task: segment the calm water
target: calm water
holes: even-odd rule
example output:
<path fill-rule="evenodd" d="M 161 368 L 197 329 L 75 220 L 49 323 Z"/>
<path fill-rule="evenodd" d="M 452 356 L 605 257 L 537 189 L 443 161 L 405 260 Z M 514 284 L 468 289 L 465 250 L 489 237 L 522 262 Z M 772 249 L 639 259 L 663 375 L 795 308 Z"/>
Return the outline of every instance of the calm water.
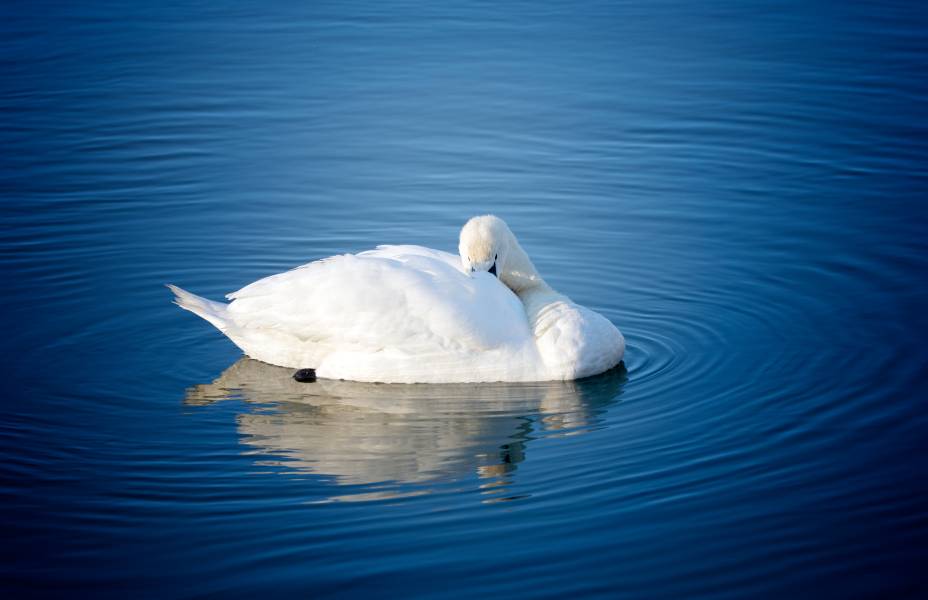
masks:
<path fill-rule="evenodd" d="M 0 574 L 4 596 L 182 597 L 279 595 L 309 597 L 568 597 L 583 593 L 637 597 L 906 597 L 928 592 L 928 411 L 928 207 L 928 12 L 919 2 L 849 6 L 845 2 L 471 3 L 439 6 L 434 3 L 147 3 L 134 7 L 116 2 L 7 3 L 0 9 L 0 179 L 3 275 L 3 397 L 0 418 Z M 465 218 L 489 211 L 506 218 L 549 283 L 611 319 L 628 337 L 627 369 L 573 383 L 467 386 L 388 386 L 325 381 L 297 385 L 287 371 L 249 360 L 211 326 L 171 305 L 167 281 L 215 299 L 253 280 L 323 256 L 389 243 L 416 243 L 452 251 Z"/>

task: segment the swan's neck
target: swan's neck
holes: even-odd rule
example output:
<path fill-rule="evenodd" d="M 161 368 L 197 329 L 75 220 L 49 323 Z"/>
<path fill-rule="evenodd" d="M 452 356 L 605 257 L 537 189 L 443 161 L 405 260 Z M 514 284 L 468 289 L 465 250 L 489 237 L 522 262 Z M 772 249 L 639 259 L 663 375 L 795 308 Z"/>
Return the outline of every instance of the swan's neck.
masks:
<path fill-rule="evenodd" d="M 561 336 L 557 333 L 550 335 L 545 335 L 554 325 L 554 332 L 559 331 L 557 326 L 574 308 L 573 303 L 566 297 L 552 289 L 539 275 L 522 249 L 517 247 L 517 259 L 501 278 L 517 295 L 523 306 L 535 347 L 546 368 L 553 369 L 558 378 L 570 371 L 570 363 L 576 355 L 575 342 L 577 336 L 571 335 Z"/>
<path fill-rule="evenodd" d="M 510 240 L 506 264 L 499 274 L 500 280 L 524 300 L 523 294 L 535 294 L 542 291 L 553 291 L 540 276 L 532 262 L 513 236 Z"/>
<path fill-rule="evenodd" d="M 576 313 L 580 309 L 569 298 L 555 291 L 543 280 L 522 248 L 513 239 L 505 263 L 505 268 L 500 271 L 500 280 L 516 293 L 523 305 L 535 347 L 548 373 L 556 378 L 572 379 L 576 373 L 584 337 L 577 327 Z M 565 328 L 572 333 L 563 336 L 559 332 Z"/>
<path fill-rule="evenodd" d="M 549 286 L 539 274 L 528 256 L 518 243 L 513 236 L 510 241 L 509 250 L 505 263 L 505 268 L 500 271 L 500 280 L 517 294 L 524 306 L 529 323 L 534 331 L 538 328 L 539 320 L 548 307 L 563 303 L 572 304 L 569 298 L 559 293 Z"/>

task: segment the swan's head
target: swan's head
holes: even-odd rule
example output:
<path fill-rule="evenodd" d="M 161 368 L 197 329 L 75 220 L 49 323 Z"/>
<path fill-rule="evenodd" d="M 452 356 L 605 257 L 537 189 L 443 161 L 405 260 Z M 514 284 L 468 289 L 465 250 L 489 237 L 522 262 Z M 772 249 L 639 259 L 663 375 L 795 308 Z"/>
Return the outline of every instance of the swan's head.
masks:
<path fill-rule="evenodd" d="M 503 220 L 492 215 L 472 217 L 465 225 L 460 232 L 459 252 L 465 272 L 487 271 L 498 277 L 503 269 L 509 254 L 509 241 L 513 235 Z"/>
<path fill-rule="evenodd" d="M 472 217 L 463 227 L 460 234 L 459 251 L 464 271 L 468 273 L 484 271 L 498 277 L 500 281 L 516 293 L 544 283 L 530 260 L 503 219 L 490 215 Z"/>

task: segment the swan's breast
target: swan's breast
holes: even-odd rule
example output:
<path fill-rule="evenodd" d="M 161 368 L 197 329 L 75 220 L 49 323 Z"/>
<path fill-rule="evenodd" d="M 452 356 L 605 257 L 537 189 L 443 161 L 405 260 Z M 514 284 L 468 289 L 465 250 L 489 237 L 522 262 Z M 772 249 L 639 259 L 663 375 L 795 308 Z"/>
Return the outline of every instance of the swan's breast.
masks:
<path fill-rule="evenodd" d="M 624 353 L 624 339 L 616 327 L 607 319 L 598 313 L 575 303 L 565 296 L 554 293 L 523 298 L 538 351 L 547 369 L 553 378 L 572 379 L 598 374 L 618 364 Z"/>

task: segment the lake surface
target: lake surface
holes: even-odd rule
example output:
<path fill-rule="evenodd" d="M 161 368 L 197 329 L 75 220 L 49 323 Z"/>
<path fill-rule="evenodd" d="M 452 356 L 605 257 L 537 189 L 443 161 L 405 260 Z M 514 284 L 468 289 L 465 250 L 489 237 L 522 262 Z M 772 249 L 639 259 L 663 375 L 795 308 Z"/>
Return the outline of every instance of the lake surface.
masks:
<path fill-rule="evenodd" d="M 3 276 L 3 397 L 0 418 L 0 583 L 4 597 L 458 597 L 914 597 L 928 592 L 928 410 L 928 11 L 919 3 L 769 2 L 539 3 L 162 3 L 5 3 L 0 10 L 0 180 Z M 261 277 L 325 256 L 391 243 L 413 243 L 454 251 L 461 224 L 487 211 L 504 217 L 551 285 L 614 321 L 628 339 L 625 369 L 569 383 L 412 386 L 293 382 L 291 372 L 247 359 L 210 325 L 171 305 L 168 281 L 214 299 Z"/>

